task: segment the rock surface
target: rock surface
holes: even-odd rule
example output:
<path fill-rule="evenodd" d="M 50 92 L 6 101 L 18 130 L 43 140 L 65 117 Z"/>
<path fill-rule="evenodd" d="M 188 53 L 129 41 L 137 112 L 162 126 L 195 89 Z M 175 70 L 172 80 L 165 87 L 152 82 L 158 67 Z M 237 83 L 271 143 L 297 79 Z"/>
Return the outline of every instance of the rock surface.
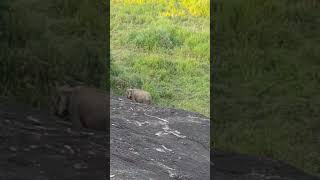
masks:
<path fill-rule="evenodd" d="M 106 155 L 107 147 L 107 137 L 105 132 L 99 132 L 85 131 L 79 132 L 70 130 L 70 124 L 50 116 L 48 113 L 40 112 L 32 109 L 27 106 L 18 103 L 1 100 L 0 103 L 0 180 L 85 180 L 92 179 L 99 180 L 106 179 L 106 166 L 107 159 Z"/>
<path fill-rule="evenodd" d="M 111 164 L 110 174 L 111 180 L 130 179 L 144 180 L 155 179 L 163 180 L 170 179 L 210 179 L 210 150 L 209 146 L 210 130 L 210 122 L 208 118 L 198 114 L 180 110 L 155 107 L 131 102 L 124 98 L 112 98 L 111 103 L 111 119 L 112 119 L 110 139 L 111 154 L 110 166 Z"/>
<path fill-rule="evenodd" d="M 76 131 L 70 130 L 70 124 L 54 117 L 45 112 L 32 109 L 25 105 L 6 100 L 0 99 L 0 179 L 9 180 L 66 180 L 111 179 L 116 180 L 120 179 L 157 180 L 175 179 L 186 180 L 192 179 L 199 180 L 208 180 L 211 172 L 211 179 L 224 180 L 305 180 L 316 180 L 320 178 L 310 176 L 295 168 L 277 161 L 269 159 L 216 151 L 211 151 L 212 162 L 210 164 L 209 139 L 209 120 L 201 115 L 181 110 L 162 108 L 133 103 L 125 98 L 112 97 L 111 104 L 111 142 L 110 177 L 107 173 L 107 168 L 109 164 L 108 137 L 105 132 L 89 131 L 90 130 Z"/>
<path fill-rule="evenodd" d="M 217 150 L 218 151 L 211 151 L 211 157 L 214 157 L 213 162 L 211 162 L 211 179 L 222 180 L 320 180 L 320 177 L 311 176 L 296 168 L 282 162 L 266 158 L 240 154 L 233 153 L 229 153 Z"/>

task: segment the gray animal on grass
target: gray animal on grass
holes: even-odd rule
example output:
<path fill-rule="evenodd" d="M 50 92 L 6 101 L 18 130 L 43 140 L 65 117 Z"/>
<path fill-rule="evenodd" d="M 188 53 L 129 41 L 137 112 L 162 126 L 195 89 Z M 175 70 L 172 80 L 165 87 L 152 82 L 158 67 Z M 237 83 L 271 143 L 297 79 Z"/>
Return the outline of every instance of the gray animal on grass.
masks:
<path fill-rule="evenodd" d="M 73 127 L 78 129 L 82 127 L 97 130 L 106 130 L 108 121 L 110 116 L 109 113 L 109 97 L 107 93 L 101 90 L 93 88 L 81 86 L 73 87 L 65 86 L 57 88 L 57 94 L 53 100 L 53 108 L 54 114 L 60 117 L 65 117 L 71 120 Z"/>
<path fill-rule="evenodd" d="M 139 103 L 150 104 L 152 99 L 151 100 L 151 96 L 149 92 L 143 90 L 137 89 L 128 89 L 127 88 L 126 93 L 127 98 Z"/>

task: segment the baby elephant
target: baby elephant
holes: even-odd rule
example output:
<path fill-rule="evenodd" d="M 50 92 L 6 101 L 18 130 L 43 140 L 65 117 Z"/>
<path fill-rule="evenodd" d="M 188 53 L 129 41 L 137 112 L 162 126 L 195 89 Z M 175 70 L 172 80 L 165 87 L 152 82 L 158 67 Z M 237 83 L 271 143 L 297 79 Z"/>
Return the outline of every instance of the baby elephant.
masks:
<path fill-rule="evenodd" d="M 67 117 L 72 123 L 73 127 L 78 128 L 82 127 L 97 130 L 106 130 L 108 121 L 110 116 L 109 113 L 109 96 L 104 91 L 92 88 L 80 86 L 74 87 L 63 86 L 57 89 L 57 95 L 54 100 L 53 105 L 53 110 L 55 114 L 61 117 Z"/>
<path fill-rule="evenodd" d="M 151 102 L 151 97 L 150 93 L 139 89 L 128 89 L 127 88 L 126 93 L 127 98 L 137 102 L 140 103 L 150 104 Z"/>

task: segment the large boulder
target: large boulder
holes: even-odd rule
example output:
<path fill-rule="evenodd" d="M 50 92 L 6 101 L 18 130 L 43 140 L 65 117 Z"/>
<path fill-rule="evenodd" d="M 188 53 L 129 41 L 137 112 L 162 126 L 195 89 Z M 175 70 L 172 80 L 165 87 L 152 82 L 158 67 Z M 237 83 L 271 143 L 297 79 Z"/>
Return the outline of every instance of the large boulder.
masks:
<path fill-rule="evenodd" d="M 150 179 L 160 180 L 173 179 L 189 180 L 193 179 L 200 180 L 214 179 L 219 180 L 314 180 L 319 179 L 282 162 L 270 159 L 215 150 L 209 151 L 209 119 L 199 114 L 181 110 L 157 107 L 132 102 L 125 98 L 112 96 L 111 101 L 111 123 L 110 140 L 111 146 L 109 158 L 108 137 L 106 132 L 86 130 L 78 131 L 72 130 L 71 124 L 55 117 L 43 110 L 35 110 L 25 105 L 0 98 L 0 179 L 11 180 L 61 180 L 66 179 L 70 180 L 107 179 L 135 179 L 139 180 Z M 110 165 L 110 176 L 106 174 Z"/>
<path fill-rule="evenodd" d="M 111 128 L 110 137 L 111 153 L 110 166 L 111 164 L 110 175 L 111 179 L 117 180 L 124 179 L 137 179 L 142 180 L 157 179 L 161 180 L 172 179 L 210 179 L 210 149 L 209 145 L 210 133 L 210 122 L 208 118 L 196 113 L 192 113 L 187 111 L 151 106 L 132 102 L 124 98 L 113 97 L 111 100 Z"/>

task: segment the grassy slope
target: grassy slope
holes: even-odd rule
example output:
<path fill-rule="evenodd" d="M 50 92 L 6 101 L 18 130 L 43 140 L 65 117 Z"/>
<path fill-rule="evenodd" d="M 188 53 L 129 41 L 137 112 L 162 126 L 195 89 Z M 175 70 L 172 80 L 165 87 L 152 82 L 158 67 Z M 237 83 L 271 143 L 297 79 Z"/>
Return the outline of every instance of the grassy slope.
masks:
<path fill-rule="evenodd" d="M 209 44 L 209 17 L 194 17 L 190 15 L 172 18 L 159 15 L 166 10 L 166 6 L 161 3 L 127 4 L 111 2 L 111 3 L 111 75 L 111 86 L 114 92 L 118 94 L 124 94 L 126 88 L 133 87 L 145 89 L 151 93 L 156 104 L 164 106 L 168 106 L 185 109 L 202 113 L 209 116 Z"/>
<path fill-rule="evenodd" d="M 1 23 L 0 34 L 0 95 L 11 96 L 15 97 L 22 101 L 38 106 L 45 106 L 48 95 L 56 82 L 61 82 L 71 79 L 75 79 L 96 86 L 105 86 L 105 68 L 104 64 L 106 55 L 105 48 L 105 35 L 106 29 L 105 4 L 98 0 L 32 0 L 28 1 L 20 0 L 1 1 L 0 6 Z"/>
<path fill-rule="evenodd" d="M 220 148 L 253 154 L 263 155 L 283 160 L 314 174 L 320 174 L 320 146 L 319 142 L 320 132 L 320 97 L 319 93 L 320 87 L 320 25 L 320 4 L 311 4 L 312 1 L 256 1 L 248 0 L 234 1 L 223 1 L 223 9 L 217 12 L 218 18 L 218 34 L 217 39 L 220 46 L 220 61 L 217 65 L 214 106 L 216 108 L 214 114 L 215 130 L 214 134 L 215 146 Z"/>

